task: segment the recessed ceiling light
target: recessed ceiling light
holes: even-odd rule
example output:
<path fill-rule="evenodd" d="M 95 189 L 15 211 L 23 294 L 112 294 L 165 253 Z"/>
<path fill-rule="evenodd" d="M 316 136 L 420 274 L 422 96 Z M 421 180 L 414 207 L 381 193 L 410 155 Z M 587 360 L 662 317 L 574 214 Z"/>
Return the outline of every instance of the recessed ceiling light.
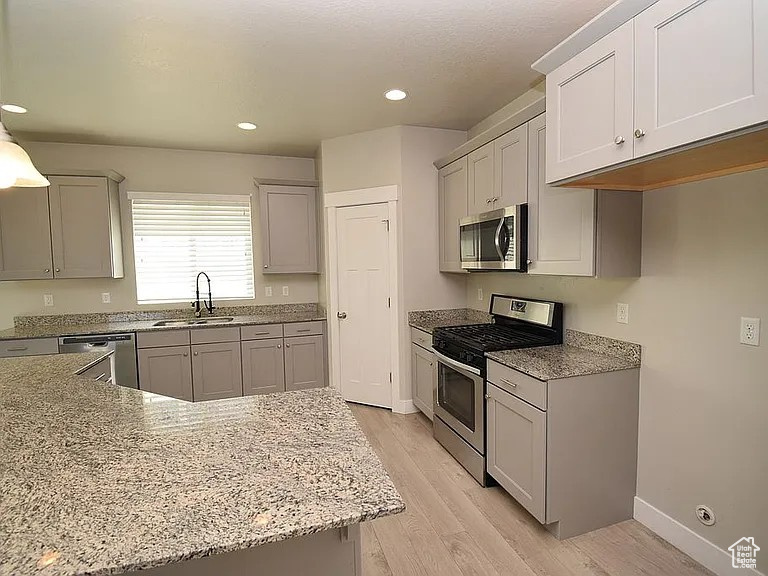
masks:
<path fill-rule="evenodd" d="M 21 114 L 27 113 L 27 109 L 21 106 L 16 105 L 12 104 L 4 104 L 0 107 L 2 110 L 10 113 Z"/>
<path fill-rule="evenodd" d="M 257 125 L 253 123 L 249 122 L 242 122 L 237 124 L 237 127 L 243 130 L 253 130 L 257 129 Z"/>
<path fill-rule="evenodd" d="M 384 95 L 386 99 L 393 101 L 399 101 L 404 99 L 407 97 L 407 93 L 405 91 L 398 89 L 394 89 L 387 91 Z"/>

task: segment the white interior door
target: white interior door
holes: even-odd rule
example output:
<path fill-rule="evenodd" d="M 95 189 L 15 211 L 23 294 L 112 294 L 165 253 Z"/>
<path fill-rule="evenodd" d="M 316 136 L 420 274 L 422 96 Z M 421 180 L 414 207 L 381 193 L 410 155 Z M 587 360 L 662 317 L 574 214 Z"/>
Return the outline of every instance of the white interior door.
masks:
<path fill-rule="evenodd" d="M 390 274 L 387 203 L 338 208 L 336 215 L 336 231 L 338 263 L 338 308 L 341 394 L 346 400 L 371 405 L 392 408 L 391 358 L 391 329 L 389 303 Z"/>

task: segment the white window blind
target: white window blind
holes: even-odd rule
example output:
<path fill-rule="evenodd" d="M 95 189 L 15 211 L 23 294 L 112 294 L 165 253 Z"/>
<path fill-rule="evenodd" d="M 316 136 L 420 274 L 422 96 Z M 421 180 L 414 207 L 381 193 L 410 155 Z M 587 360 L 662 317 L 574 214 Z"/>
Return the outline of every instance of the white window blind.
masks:
<path fill-rule="evenodd" d="M 254 297 L 253 250 L 250 196 L 129 193 L 132 208 L 136 273 L 137 299 L 139 303 L 192 301 L 195 294 L 195 280 L 198 273 L 204 271 L 211 277 L 214 300 L 227 299 L 250 299 Z M 207 283 L 201 278 L 201 292 L 207 292 Z"/>

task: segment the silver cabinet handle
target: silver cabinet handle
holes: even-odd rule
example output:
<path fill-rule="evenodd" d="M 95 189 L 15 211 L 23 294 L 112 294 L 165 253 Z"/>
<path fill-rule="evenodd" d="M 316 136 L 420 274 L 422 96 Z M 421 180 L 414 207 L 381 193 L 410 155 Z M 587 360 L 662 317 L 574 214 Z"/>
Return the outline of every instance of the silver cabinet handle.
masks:
<path fill-rule="evenodd" d="M 337 314 L 337 318 L 342 319 L 346 319 L 347 317 L 347 313 L 345 312 L 338 312 Z"/>
<path fill-rule="evenodd" d="M 308 328 L 309 329 L 299 329 L 295 331 L 298 333 L 304 333 L 309 332 L 312 330 Z"/>
<path fill-rule="evenodd" d="M 107 375 L 106 373 L 102 373 L 102 374 L 98 376 L 95 380 L 100 381 Z"/>
<path fill-rule="evenodd" d="M 645 131 L 642 129 L 639 128 L 635 130 L 634 133 L 635 138 L 639 139 L 645 136 Z"/>
<path fill-rule="evenodd" d="M 502 382 L 512 387 L 512 388 L 516 388 L 518 386 L 517 383 L 515 383 L 507 379 L 503 378 L 501 378 L 501 382 Z"/>
<path fill-rule="evenodd" d="M 28 350 L 28 347 L 24 346 L 22 347 L 12 347 L 7 349 L 7 351 L 12 352 L 19 352 Z"/>
<path fill-rule="evenodd" d="M 624 143 L 625 142 L 625 138 L 622 136 L 616 136 L 614 140 L 614 142 L 616 145 L 620 145 Z"/>

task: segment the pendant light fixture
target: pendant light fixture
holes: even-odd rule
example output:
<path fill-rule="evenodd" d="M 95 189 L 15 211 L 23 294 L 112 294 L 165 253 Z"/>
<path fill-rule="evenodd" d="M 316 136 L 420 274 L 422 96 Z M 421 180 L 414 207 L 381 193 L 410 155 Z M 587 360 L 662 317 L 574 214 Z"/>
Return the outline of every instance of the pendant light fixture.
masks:
<path fill-rule="evenodd" d="M 36 169 L 29 156 L 13 138 L 2 123 L 2 111 L 0 111 L 0 189 L 12 187 L 45 187 L 50 186 L 50 182 Z"/>

